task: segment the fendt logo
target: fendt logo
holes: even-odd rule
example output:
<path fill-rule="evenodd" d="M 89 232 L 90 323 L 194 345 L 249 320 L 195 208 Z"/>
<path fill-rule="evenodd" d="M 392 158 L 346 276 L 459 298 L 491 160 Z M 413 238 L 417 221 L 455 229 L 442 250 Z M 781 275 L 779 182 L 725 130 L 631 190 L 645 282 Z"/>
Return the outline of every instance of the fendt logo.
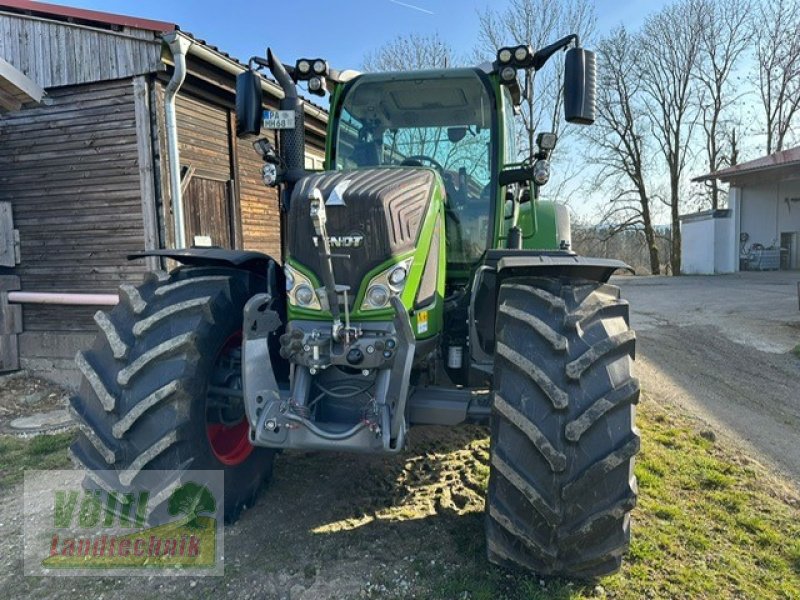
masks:
<path fill-rule="evenodd" d="M 330 236 L 329 240 L 331 247 L 338 248 L 358 248 L 362 246 L 364 241 L 364 235 L 360 234 L 349 234 L 351 235 L 337 236 Z"/>

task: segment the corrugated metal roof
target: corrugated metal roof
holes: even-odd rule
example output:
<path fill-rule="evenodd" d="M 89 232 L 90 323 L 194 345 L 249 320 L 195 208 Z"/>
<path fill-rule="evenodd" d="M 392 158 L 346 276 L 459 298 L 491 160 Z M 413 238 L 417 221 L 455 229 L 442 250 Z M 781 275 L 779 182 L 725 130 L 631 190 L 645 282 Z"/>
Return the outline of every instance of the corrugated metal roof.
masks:
<path fill-rule="evenodd" d="M 784 150 L 753 160 L 739 164 L 694 178 L 693 181 L 698 182 L 707 181 L 713 179 L 718 179 L 724 182 L 748 174 L 793 166 L 800 166 L 800 146 Z"/>

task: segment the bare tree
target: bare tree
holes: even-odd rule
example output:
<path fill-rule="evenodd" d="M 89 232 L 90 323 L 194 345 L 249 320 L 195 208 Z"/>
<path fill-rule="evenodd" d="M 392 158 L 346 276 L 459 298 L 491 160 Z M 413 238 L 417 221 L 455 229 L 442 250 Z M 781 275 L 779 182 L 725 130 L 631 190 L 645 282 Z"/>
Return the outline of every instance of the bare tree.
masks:
<path fill-rule="evenodd" d="M 650 120 L 651 132 L 666 166 L 670 194 L 666 202 L 670 209 L 671 231 L 671 247 L 670 260 L 673 274 L 679 274 L 681 262 L 681 239 L 679 218 L 681 207 L 682 178 L 690 153 L 690 145 L 694 131 L 699 119 L 697 88 L 694 73 L 697 66 L 702 37 L 699 24 L 703 21 L 697 16 L 702 7 L 699 0 L 679 0 L 646 19 L 641 36 L 642 67 L 641 72 L 642 87 Z"/>
<path fill-rule="evenodd" d="M 458 61 L 452 48 L 436 34 L 428 35 L 411 33 L 407 35 L 401 35 L 386 43 L 378 49 L 366 55 L 363 62 L 363 70 L 368 71 L 395 71 L 433 69 L 440 69 L 457 66 Z"/>
<path fill-rule="evenodd" d="M 726 118 L 732 107 L 744 94 L 733 88 L 732 79 L 741 60 L 753 41 L 754 36 L 749 17 L 753 8 L 751 0 L 701 0 L 695 15 L 699 20 L 700 41 L 699 64 L 694 73 L 704 92 L 701 103 L 702 123 L 705 134 L 705 148 L 709 171 L 714 172 L 726 165 L 732 164 L 732 147 L 730 143 L 731 135 L 735 141 L 734 126 L 730 120 Z M 720 191 L 718 179 L 713 178 L 707 183 L 712 209 L 716 210 L 720 204 Z"/>
<path fill-rule="evenodd" d="M 577 33 L 584 42 L 594 34 L 596 18 L 594 4 L 591 0 L 510 0 L 503 8 L 488 8 L 479 14 L 478 45 L 475 52 L 477 60 L 494 60 L 497 51 L 500 47 L 527 44 L 536 50 L 570 33 Z M 535 133 L 544 128 L 561 136 L 561 124 L 563 76 L 563 61 L 553 58 L 547 66 L 535 75 L 535 94 L 529 93 L 522 110 L 522 150 L 525 156 L 529 156 L 534 146 Z"/>
<path fill-rule="evenodd" d="M 649 267 L 652 274 L 661 274 L 660 260 L 653 223 L 650 195 L 645 173 L 651 150 L 648 143 L 648 116 L 642 104 L 641 64 L 638 55 L 639 41 L 623 27 L 619 27 L 598 45 L 599 78 L 597 96 L 597 119 L 594 126 L 586 129 L 585 136 L 590 140 L 593 151 L 589 160 L 600 167 L 596 179 L 596 187 L 611 192 L 611 198 L 603 212 L 602 221 L 607 224 L 603 234 L 612 237 L 626 231 L 642 231 L 649 258 Z"/>
<path fill-rule="evenodd" d="M 800 106 L 800 16 L 800 4 L 795 0 L 768 0 L 761 3 L 759 10 L 755 11 L 752 26 L 755 32 L 758 69 L 757 81 L 766 123 L 766 150 L 767 154 L 782 150 Z"/>

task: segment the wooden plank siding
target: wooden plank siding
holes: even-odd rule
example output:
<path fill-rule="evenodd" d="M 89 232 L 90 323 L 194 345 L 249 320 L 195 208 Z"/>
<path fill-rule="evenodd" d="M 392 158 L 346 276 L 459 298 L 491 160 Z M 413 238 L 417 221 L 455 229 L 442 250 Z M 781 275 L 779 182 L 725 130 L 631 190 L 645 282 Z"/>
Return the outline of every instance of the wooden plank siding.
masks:
<path fill-rule="evenodd" d="M 125 255 L 142 249 L 145 243 L 138 154 L 134 86 L 131 79 L 48 90 L 49 105 L 26 109 L 0 117 L 0 200 L 13 203 L 14 223 L 20 234 L 21 263 L 15 269 L 25 291 L 96 292 L 115 292 L 121 282 L 140 280 L 145 268 L 141 261 L 128 262 Z M 26 305 L 24 309 L 25 331 L 93 330 L 91 315 L 97 309 Z"/>
<path fill-rule="evenodd" d="M 176 105 L 181 168 L 194 167 L 193 177 L 218 181 L 230 181 L 232 197 L 239 201 L 231 206 L 230 221 L 237 247 L 264 252 L 280 260 L 281 256 L 280 217 L 277 192 L 263 184 L 261 177 L 262 161 L 252 146 L 252 141 L 237 139 L 231 128 L 234 117 L 233 106 L 221 98 L 217 104 L 207 98 L 194 95 L 192 86 L 187 84 L 179 93 Z M 169 218 L 162 221 L 166 227 L 162 234 L 171 244 L 173 226 L 170 200 L 165 135 L 161 135 L 160 147 L 162 172 L 161 179 L 162 200 L 160 204 L 165 207 Z M 159 80 L 155 85 L 159 113 L 163 114 L 165 83 Z M 208 189 L 208 186 L 192 186 L 184 196 L 185 212 L 188 216 L 193 192 Z M 195 227 L 187 223 L 187 245 L 192 243 L 189 228 L 194 233 Z M 214 244 L 227 245 L 212 234 Z M 207 202 L 204 197 L 197 200 L 201 203 Z"/>
<path fill-rule="evenodd" d="M 163 70 L 164 66 L 161 60 L 161 40 L 157 33 L 126 28 L 121 31 L 106 30 L 68 22 L 53 21 L 28 15 L 0 12 L 0 56 L 44 88 L 56 87 L 131 77 Z"/>
<path fill-rule="evenodd" d="M 237 139 L 240 189 L 240 201 L 244 249 L 264 252 L 277 260 L 281 260 L 280 214 L 277 191 L 264 185 L 261 174 L 263 162 L 252 146 L 252 141 Z"/>

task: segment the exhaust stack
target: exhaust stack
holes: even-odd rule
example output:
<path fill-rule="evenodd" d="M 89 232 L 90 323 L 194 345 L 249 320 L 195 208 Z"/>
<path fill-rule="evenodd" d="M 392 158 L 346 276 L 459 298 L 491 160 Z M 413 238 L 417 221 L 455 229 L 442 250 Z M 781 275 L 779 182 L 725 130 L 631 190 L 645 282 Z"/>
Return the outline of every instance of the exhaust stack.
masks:
<path fill-rule="evenodd" d="M 298 96 L 296 86 L 285 67 L 269 48 L 267 52 L 268 63 L 270 71 L 282 89 L 285 96 L 280 102 L 279 106 L 281 110 L 292 110 L 295 115 L 295 124 L 294 129 L 287 129 L 281 131 L 279 152 L 286 166 L 286 181 L 293 183 L 305 176 L 305 136 L 303 103 Z"/>

